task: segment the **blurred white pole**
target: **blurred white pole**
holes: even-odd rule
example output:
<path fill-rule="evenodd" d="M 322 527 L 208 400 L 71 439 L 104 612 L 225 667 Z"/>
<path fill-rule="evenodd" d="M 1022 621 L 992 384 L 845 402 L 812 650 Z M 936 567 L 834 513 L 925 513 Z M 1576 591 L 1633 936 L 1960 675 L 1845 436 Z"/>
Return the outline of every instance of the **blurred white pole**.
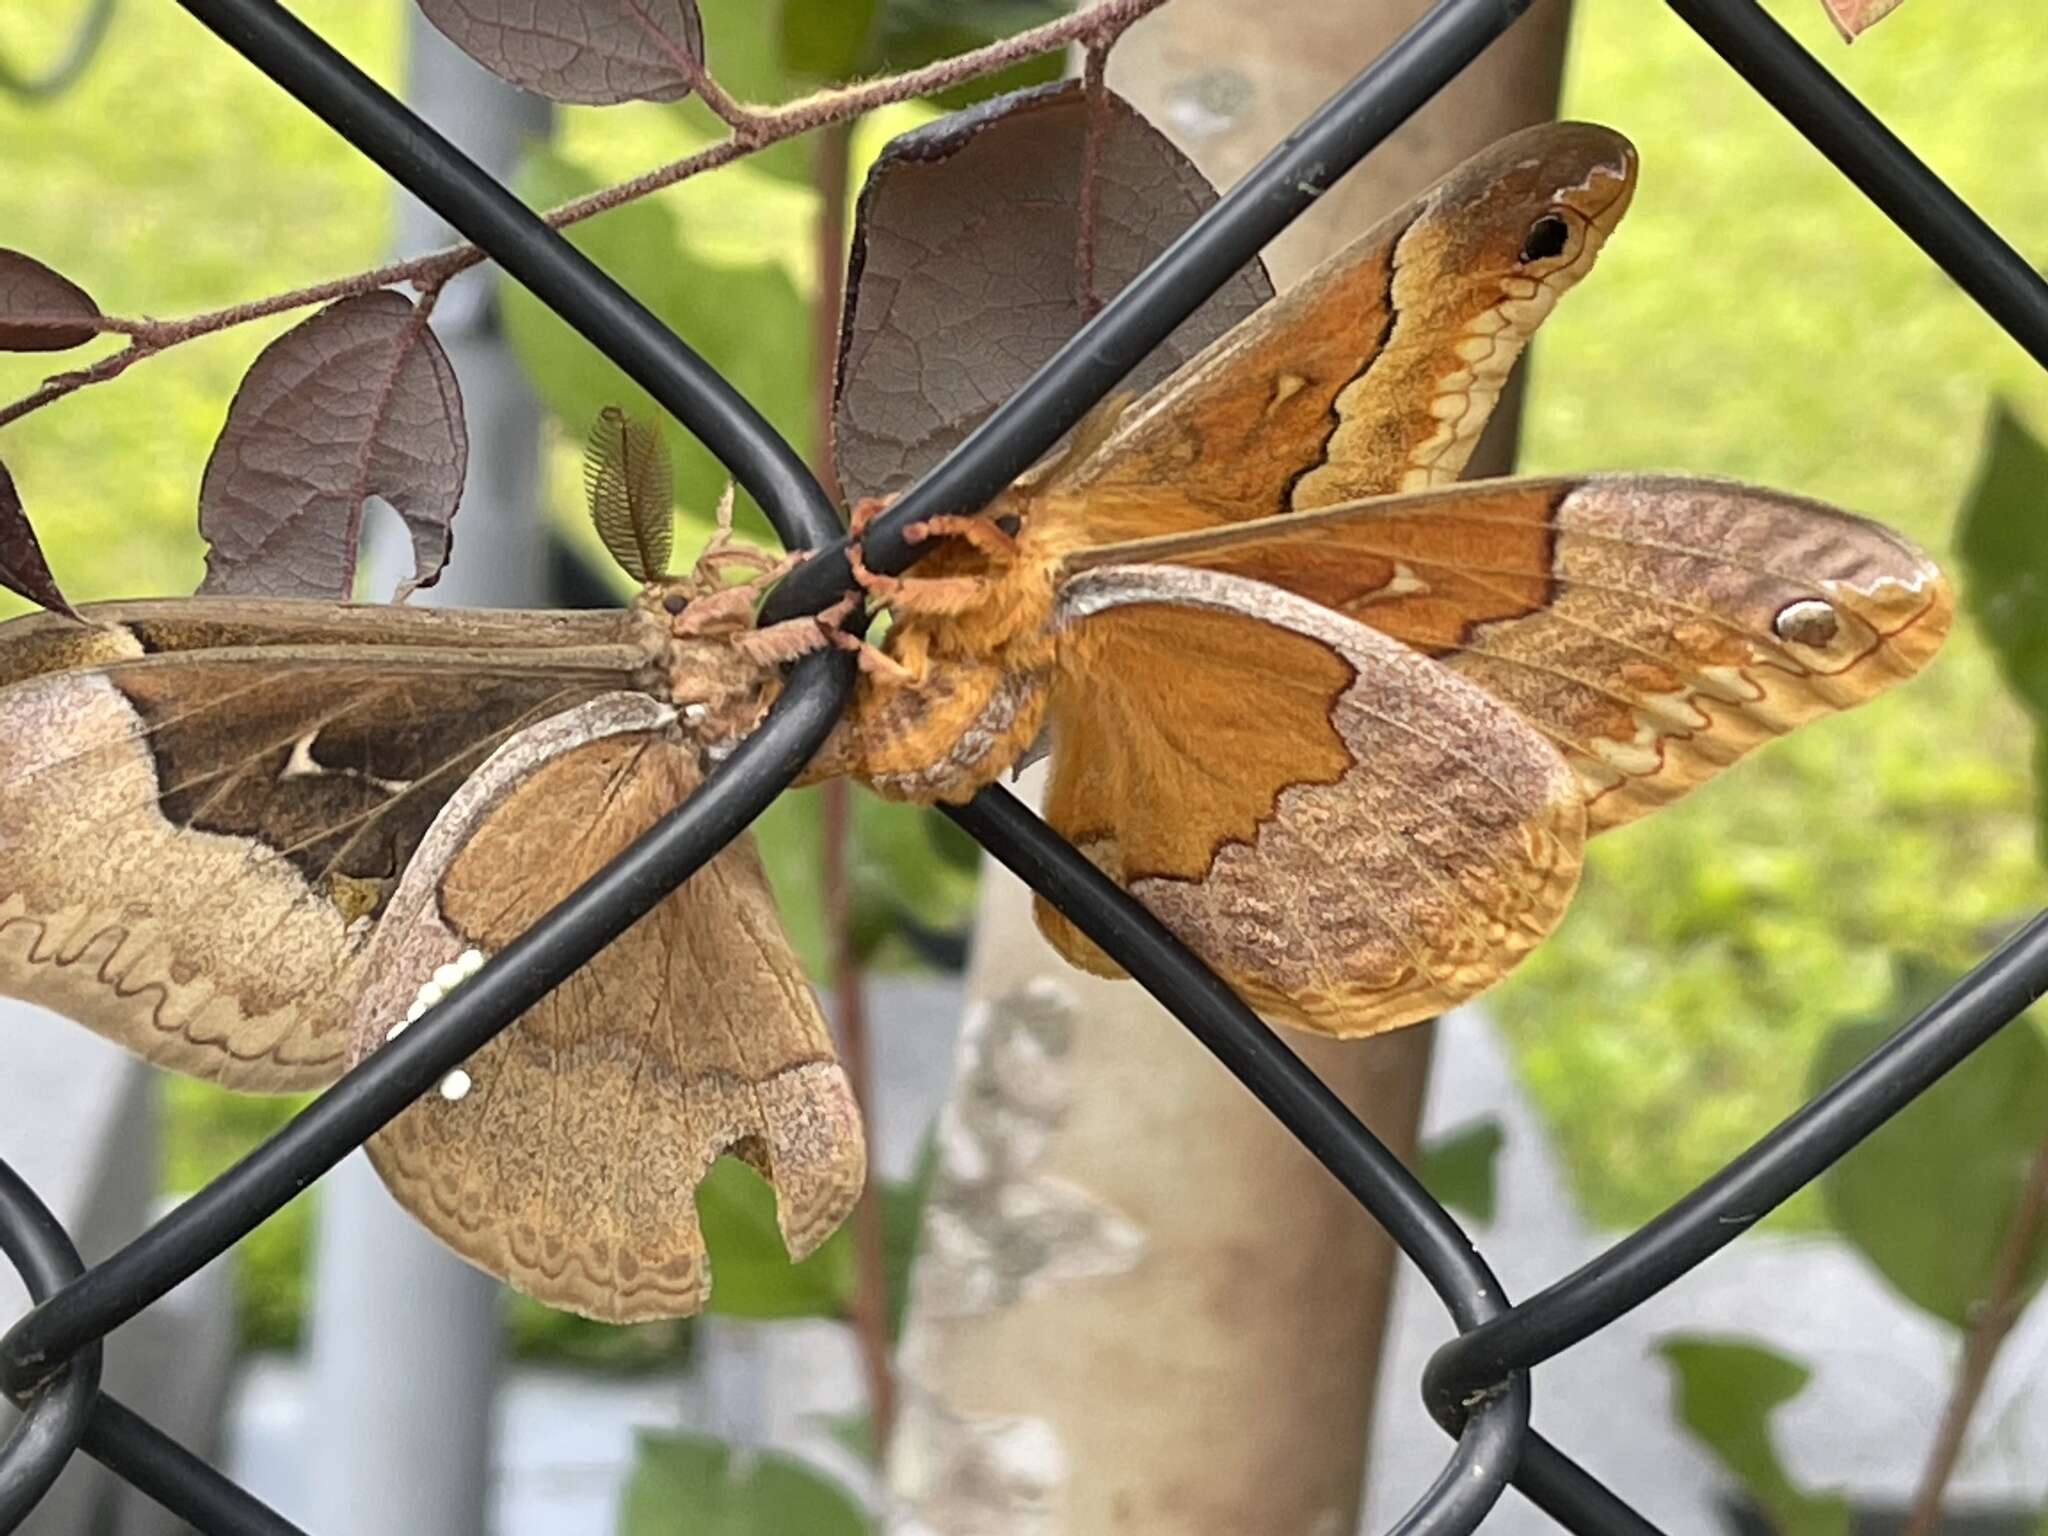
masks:
<path fill-rule="evenodd" d="M 311 1328 L 311 1396 L 307 1450 L 308 1524 L 324 1536 L 388 1536 L 400 1532 L 485 1536 L 489 1503 L 494 1390 L 499 1352 L 499 1285 L 447 1252 L 397 1208 L 362 1154 L 355 1154 L 323 1182 Z M 434 328 L 450 354 L 463 393 L 470 443 L 469 473 L 449 572 L 416 600 L 461 606 L 532 606 L 546 603 L 547 536 L 538 512 L 540 411 L 497 330 L 492 273 L 478 270 L 452 284 L 436 309 Z M 410 7 L 410 104 L 494 174 L 510 177 L 526 142 L 549 131 L 548 105 L 502 84 L 473 66 Z M 385 600 L 410 569 L 410 556 L 393 519 L 372 520 L 366 558 L 371 596 Z M 400 194 L 398 248 L 408 255 L 448 244 L 451 232 L 409 195 Z"/>

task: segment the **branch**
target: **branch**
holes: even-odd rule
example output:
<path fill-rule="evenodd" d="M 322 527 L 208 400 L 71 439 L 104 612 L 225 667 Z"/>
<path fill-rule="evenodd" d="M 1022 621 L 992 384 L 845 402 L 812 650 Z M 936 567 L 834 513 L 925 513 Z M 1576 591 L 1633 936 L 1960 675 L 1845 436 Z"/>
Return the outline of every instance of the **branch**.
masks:
<path fill-rule="evenodd" d="M 734 100 L 696 60 L 678 59 L 702 100 L 733 132 L 733 136 L 696 153 L 548 211 L 544 221 L 559 230 L 802 134 L 848 121 L 874 109 L 938 92 L 1079 41 L 1092 53 L 1108 47 L 1137 20 L 1166 4 L 1168 0 L 1100 0 L 1088 9 L 966 53 L 890 77 L 826 91 L 774 108 L 749 107 Z M 129 337 L 129 347 L 76 372 L 54 376 L 33 393 L 0 408 L 0 428 L 83 388 L 115 378 L 134 364 L 188 342 L 264 318 L 404 283 L 431 295 L 457 275 L 489 259 L 479 247 L 467 243 L 261 299 L 168 322 L 100 317 L 99 330 Z"/>
<path fill-rule="evenodd" d="M 1902 1536 L 1933 1536 L 1940 1523 L 1946 1487 L 1959 1460 L 1969 1425 L 1999 1352 L 2019 1316 L 2029 1260 L 2048 1214 L 2048 1136 L 2044 1136 L 2034 1155 L 2027 1180 L 1998 1257 L 1988 1297 L 1973 1319 L 1958 1373 Z"/>

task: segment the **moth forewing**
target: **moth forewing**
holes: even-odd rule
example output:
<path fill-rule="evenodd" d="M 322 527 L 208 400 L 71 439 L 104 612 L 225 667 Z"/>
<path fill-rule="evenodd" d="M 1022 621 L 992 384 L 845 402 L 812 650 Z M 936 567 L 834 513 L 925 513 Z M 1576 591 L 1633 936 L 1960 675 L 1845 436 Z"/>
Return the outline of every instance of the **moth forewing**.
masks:
<path fill-rule="evenodd" d="M 1938 651 L 1952 623 L 1953 596 L 1937 564 L 1893 530 L 1816 501 L 1732 482 L 1664 476 L 1601 476 L 1477 482 L 1077 552 L 1069 570 L 1109 563 L 1158 562 L 1236 573 L 1295 591 L 1419 649 L 1500 698 L 1558 744 L 1580 776 L 1596 831 L 1623 824 L 1684 794 L 1764 742 L 1823 716 L 1858 706 L 1916 674 Z"/>
<path fill-rule="evenodd" d="M 812 994 L 781 928 L 758 859 L 744 840 L 724 852 L 370 1142 L 371 1158 L 400 1202 L 460 1254 L 544 1301 L 601 1319 L 624 1321 L 695 1313 L 708 1297 L 711 1277 L 694 1206 L 697 1186 L 718 1156 L 731 1151 L 754 1164 L 773 1184 L 783 1237 L 793 1257 L 808 1255 L 853 1209 L 866 1173 L 859 1114 Z M 425 835 L 371 947 L 351 1045 L 358 1060 L 385 1044 L 694 789 L 705 746 L 671 705 L 637 693 L 607 694 L 532 727 L 499 749 L 454 795 Z"/>
<path fill-rule="evenodd" d="M 460 644 L 481 635 L 503 642 L 490 625 L 387 623 L 337 604 L 197 601 L 90 609 L 91 626 L 34 617 L 0 625 L 0 669 L 17 680 L 0 688 L 0 990 L 55 1008 L 161 1065 L 251 1091 L 298 1091 L 337 1076 L 363 947 L 418 834 L 471 767 L 510 730 L 645 671 L 645 653 L 571 625 L 589 644 L 567 647 Z M 423 632 L 441 644 L 368 643 Z"/>

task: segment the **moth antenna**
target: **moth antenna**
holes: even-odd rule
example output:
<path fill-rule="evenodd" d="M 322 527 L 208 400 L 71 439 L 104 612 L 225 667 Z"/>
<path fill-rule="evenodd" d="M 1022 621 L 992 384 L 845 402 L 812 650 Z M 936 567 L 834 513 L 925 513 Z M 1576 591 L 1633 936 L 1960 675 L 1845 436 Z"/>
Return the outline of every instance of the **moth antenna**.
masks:
<path fill-rule="evenodd" d="M 667 574 L 673 541 L 673 482 L 671 458 L 657 423 L 635 421 L 620 407 L 613 405 L 601 409 L 588 439 L 584 470 L 585 487 L 592 521 L 608 550 L 628 574 L 644 584 L 660 580 Z"/>

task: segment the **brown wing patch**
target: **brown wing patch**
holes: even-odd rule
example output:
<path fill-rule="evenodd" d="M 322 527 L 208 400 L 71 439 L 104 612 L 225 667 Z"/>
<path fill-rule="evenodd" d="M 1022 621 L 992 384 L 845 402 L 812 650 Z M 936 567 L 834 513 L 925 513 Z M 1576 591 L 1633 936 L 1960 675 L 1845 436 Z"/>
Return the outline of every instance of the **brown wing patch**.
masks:
<path fill-rule="evenodd" d="M 1151 540 L 1105 553 L 1251 575 L 1314 598 L 1435 657 L 1511 705 L 1567 753 L 1587 793 L 1594 831 L 1622 824 L 1681 795 L 1762 743 L 1806 722 L 1862 703 L 1918 672 L 1940 646 L 1952 619 L 1952 594 L 1928 556 L 1886 528 L 1804 499 L 1717 481 L 1618 477 L 1608 479 L 1482 482 L 1409 497 L 1390 497 L 1210 533 Z"/>
<path fill-rule="evenodd" d="M 347 1020 L 372 924 L 428 821 L 503 732 L 590 694 L 600 678 L 424 664 L 405 652 L 318 658 L 296 650 L 154 657 L 35 677 L 0 690 L 0 989 L 61 1011 L 161 1065 L 251 1091 L 294 1091 L 330 1081 L 342 1068 Z"/>
<path fill-rule="evenodd" d="M 1215 572 L 1113 566 L 1075 575 L 1062 595 L 1068 630 L 1052 706 L 1054 767 L 1046 815 L 1271 1020 L 1341 1036 L 1371 1033 L 1432 1016 L 1492 985 L 1556 925 L 1576 884 L 1584 811 L 1567 768 L 1543 738 L 1502 705 L 1411 650 L 1288 593 Z M 1110 960 L 1057 913 L 1040 905 L 1040 928 L 1069 961 L 1101 974 L 1117 974 Z"/>
<path fill-rule="evenodd" d="M 545 1302 L 613 1322 L 688 1314 L 702 1307 L 712 1281 L 694 1206 L 696 1187 L 719 1155 L 732 1151 L 758 1166 L 775 1186 L 784 1241 L 797 1258 L 811 1252 L 851 1211 L 865 1176 L 858 1114 L 816 1004 L 785 938 L 752 846 L 735 844 L 468 1062 L 448 1093 L 425 1097 L 369 1143 L 373 1160 L 399 1200 L 457 1252 Z M 542 724 L 508 745 L 468 783 L 429 834 L 377 937 L 354 1033 L 358 1058 L 384 1044 L 439 969 L 502 947 L 684 798 L 697 782 L 696 745 L 676 735 L 664 709 L 641 696 L 612 694 Z"/>

